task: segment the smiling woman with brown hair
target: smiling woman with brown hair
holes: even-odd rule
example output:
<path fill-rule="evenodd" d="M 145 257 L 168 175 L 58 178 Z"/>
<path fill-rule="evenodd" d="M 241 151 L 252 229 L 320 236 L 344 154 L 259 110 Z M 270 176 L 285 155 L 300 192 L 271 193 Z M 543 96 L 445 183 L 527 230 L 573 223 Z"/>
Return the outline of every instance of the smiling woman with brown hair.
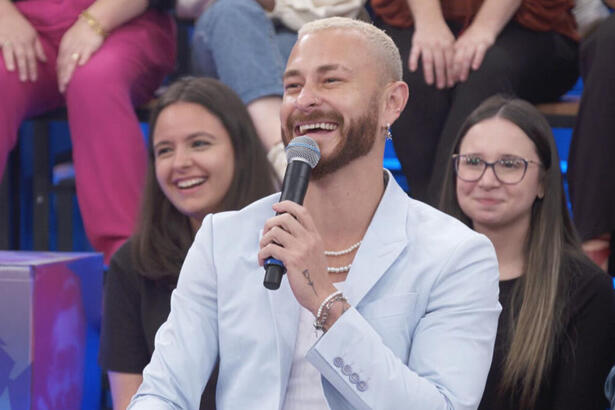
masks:
<path fill-rule="evenodd" d="M 274 192 L 274 175 L 244 105 L 232 90 L 216 80 L 190 77 L 175 82 L 159 100 L 151 115 L 149 142 L 149 163 L 146 186 L 138 229 L 129 241 L 113 256 L 106 279 L 100 358 L 101 365 L 108 373 L 115 408 L 125 408 L 141 382 L 141 372 L 150 360 L 154 347 L 154 336 L 169 314 L 171 292 L 175 288 L 183 261 L 203 218 L 209 213 L 238 209 L 257 199 Z M 210 380 L 207 403 L 203 402 L 200 408 L 213 408 L 215 383 Z"/>
<path fill-rule="evenodd" d="M 522 100 L 495 96 L 482 103 L 468 118 L 458 134 L 441 201 L 441 208 L 489 238 L 495 246 L 500 272 L 500 300 L 502 307 L 493 361 L 480 409 L 603 409 L 607 407 L 602 388 L 610 367 L 615 361 L 615 297 L 610 279 L 587 259 L 582 252 L 567 209 L 556 146 L 548 123 L 532 105 Z"/>

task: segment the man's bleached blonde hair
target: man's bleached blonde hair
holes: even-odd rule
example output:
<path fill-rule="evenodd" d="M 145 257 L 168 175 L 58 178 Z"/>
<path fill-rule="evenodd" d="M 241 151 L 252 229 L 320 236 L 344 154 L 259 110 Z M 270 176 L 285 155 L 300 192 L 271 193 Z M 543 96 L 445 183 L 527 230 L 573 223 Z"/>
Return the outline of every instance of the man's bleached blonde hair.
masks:
<path fill-rule="evenodd" d="M 382 64 L 383 75 L 385 82 L 402 80 L 402 66 L 401 57 L 398 48 L 390 37 L 382 30 L 369 23 L 363 21 L 342 17 L 331 17 L 310 22 L 302 26 L 298 33 L 298 37 L 311 33 L 330 29 L 353 30 L 361 35 L 365 40 L 373 56 L 379 58 Z"/>

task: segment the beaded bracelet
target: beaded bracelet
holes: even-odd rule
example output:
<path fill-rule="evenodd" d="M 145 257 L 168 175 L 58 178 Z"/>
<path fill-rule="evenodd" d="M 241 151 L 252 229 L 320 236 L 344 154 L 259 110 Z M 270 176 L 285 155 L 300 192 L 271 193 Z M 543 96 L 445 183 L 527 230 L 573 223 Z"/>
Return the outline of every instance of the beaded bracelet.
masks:
<path fill-rule="evenodd" d="M 108 34 L 97 19 L 90 14 L 87 10 L 84 10 L 79 16 L 86 20 L 87 24 L 99 35 L 104 38 L 105 38 L 109 35 Z"/>

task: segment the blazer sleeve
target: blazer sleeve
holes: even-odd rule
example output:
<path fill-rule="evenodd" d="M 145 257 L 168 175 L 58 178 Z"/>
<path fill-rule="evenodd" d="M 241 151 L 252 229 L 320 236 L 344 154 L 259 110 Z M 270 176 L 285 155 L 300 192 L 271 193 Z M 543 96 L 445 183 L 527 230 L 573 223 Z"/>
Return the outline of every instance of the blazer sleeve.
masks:
<path fill-rule="evenodd" d="M 392 351 L 368 322 L 354 307 L 346 311 L 308 352 L 307 359 L 322 373 L 325 394 L 333 408 L 382 409 L 399 409 L 402 404 L 406 408 L 435 409 L 476 409 L 480 401 L 491 362 L 499 314 L 501 310 L 498 300 L 499 293 L 497 260 L 492 246 L 484 236 L 473 236 L 453 249 L 429 291 L 428 303 L 412 334 L 407 363 L 402 362 Z"/>
<path fill-rule="evenodd" d="M 168 319 L 159 329 L 155 338 L 155 348 L 151 361 L 143 371 L 143 382 L 133 399 L 128 409 L 175 409 L 198 408 L 203 390 L 215 364 L 218 353 L 217 296 L 217 281 L 212 252 L 213 235 L 211 214 L 205 218 L 182 267 L 177 286 L 171 297 L 171 309 Z"/>

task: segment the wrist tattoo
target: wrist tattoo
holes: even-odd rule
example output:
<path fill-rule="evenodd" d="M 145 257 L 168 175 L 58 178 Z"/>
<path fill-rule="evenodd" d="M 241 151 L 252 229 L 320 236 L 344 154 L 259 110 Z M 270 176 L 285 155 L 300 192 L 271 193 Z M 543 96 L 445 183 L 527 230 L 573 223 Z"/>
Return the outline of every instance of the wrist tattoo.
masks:
<path fill-rule="evenodd" d="M 312 289 L 315 294 L 316 296 L 317 294 L 317 293 L 315 289 L 314 284 L 310 277 L 309 271 L 310 270 L 306 269 L 302 272 L 303 275 L 306 279 L 308 283 L 308 284 Z"/>

